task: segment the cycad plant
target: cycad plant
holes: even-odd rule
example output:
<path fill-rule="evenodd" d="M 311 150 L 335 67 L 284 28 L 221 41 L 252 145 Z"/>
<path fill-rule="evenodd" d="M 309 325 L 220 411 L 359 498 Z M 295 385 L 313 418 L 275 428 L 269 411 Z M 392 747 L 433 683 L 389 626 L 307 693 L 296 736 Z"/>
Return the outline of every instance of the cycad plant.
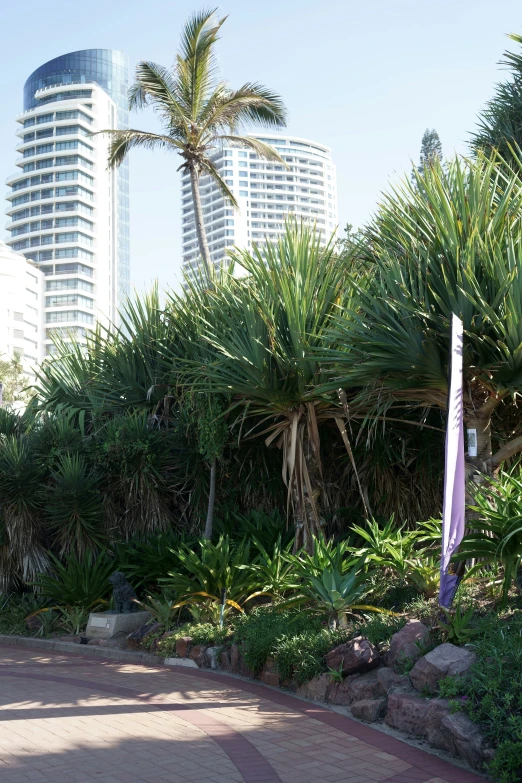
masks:
<path fill-rule="evenodd" d="M 113 135 L 109 155 L 109 166 L 118 166 L 132 148 L 165 149 L 179 154 L 182 159 L 180 169 L 189 173 L 191 182 L 197 237 L 207 279 L 211 279 L 212 265 L 205 232 L 200 192 L 200 178 L 205 176 L 216 184 L 226 199 L 236 206 L 236 200 L 214 163 L 213 156 L 223 142 L 250 149 L 268 160 L 282 161 L 276 151 L 267 144 L 240 133 L 245 126 L 255 124 L 267 127 L 280 127 L 286 124 L 286 111 L 280 97 L 265 87 L 255 83 L 246 83 L 237 90 L 230 89 L 226 83 L 217 79 L 216 43 L 225 18 L 217 19 L 214 10 L 195 13 L 187 22 L 182 34 L 181 46 L 172 71 L 152 62 L 139 62 L 136 68 L 136 80 L 130 91 L 129 106 L 131 110 L 152 106 L 163 127 L 163 133 L 159 134 L 131 129 L 123 131 L 102 131 Z"/>

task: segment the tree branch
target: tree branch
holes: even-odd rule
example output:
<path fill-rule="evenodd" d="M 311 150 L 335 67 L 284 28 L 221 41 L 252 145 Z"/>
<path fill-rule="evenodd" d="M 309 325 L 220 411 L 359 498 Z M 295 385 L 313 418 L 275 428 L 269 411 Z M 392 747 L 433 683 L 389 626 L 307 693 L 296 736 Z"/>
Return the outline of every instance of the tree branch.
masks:
<path fill-rule="evenodd" d="M 518 453 L 522 451 L 522 435 L 515 438 L 502 446 L 491 458 L 491 465 L 493 469 L 498 468 L 502 462 Z"/>

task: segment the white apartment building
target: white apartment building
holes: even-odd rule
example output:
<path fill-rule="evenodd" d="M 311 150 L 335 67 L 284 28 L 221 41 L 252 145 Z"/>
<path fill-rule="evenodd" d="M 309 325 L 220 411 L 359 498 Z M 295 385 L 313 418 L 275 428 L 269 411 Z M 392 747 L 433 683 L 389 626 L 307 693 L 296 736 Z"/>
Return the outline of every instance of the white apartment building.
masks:
<path fill-rule="evenodd" d="M 250 134 L 255 138 L 273 146 L 287 165 L 266 161 L 253 151 L 227 145 L 217 151 L 213 157 L 214 164 L 233 193 L 240 207 L 235 211 L 207 174 L 200 181 L 204 219 L 212 261 L 217 267 L 225 256 L 227 249 L 235 246 L 249 250 L 253 244 L 276 239 L 283 233 L 285 218 L 290 214 L 314 224 L 326 242 L 336 229 L 338 221 L 336 175 L 330 149 L 316 142 L 292 136 L 270 136 L 266 134 Z M 182 221 L 183 267 L 189 277 L 201 263 L 196 234 L 189 174 L 182 176 Z"/>
<path fill-rule="evenodd" d="M 107 171 L 108 136 L 95 134 L 98 130 L 127 128 L 127 62 L 124 53 L 107 50 L 86 50 L 61 56 L 40 67 L 27 80 L 24 89 L 24 112 L 18 116 L 17 171 L 6 180 L 11 190 L 7 193 L 10 238 L 6 241 L 14 251 L 22 253 L 40 268 L 45 278 L 43 309 L 44 330 L 44 353 L 53 353 L 52 333 L 84 343 L 88 332 L 93 329 L 98 321 L 106 325 L 117 323 L 120 300 L 129 291 L 128 201 L 128 170 L 126 162 L 117 170 Z"/>
<path fill-rule="evenodd" d="M 43 326 L 42 319 L 43 275 L 35 263 L 14 252 L 4 243 L 0 241 L 0 360 L 6 360 L 19 356 L 25 375 L 32 384 L 35 380 L 35 369 L 43 359 Z"/>

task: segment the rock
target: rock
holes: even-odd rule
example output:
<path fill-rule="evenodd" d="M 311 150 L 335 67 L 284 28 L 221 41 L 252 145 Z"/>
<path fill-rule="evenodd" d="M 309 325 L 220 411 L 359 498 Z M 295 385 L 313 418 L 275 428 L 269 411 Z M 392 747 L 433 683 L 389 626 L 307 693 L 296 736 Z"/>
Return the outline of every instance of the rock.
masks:
<path fill-rule="evenodd" d="M 93 646 L 100 646 L 102 641 L 101 639 L 90 639 L 87 643 L 88 645 Z"/>
<path fill-rule="evenodd" d="M 213 646 L 215 647 L 208 647 L 205 652 L 205 662 L 207 666 L 212 669 L 218 669 L 218 661 L 219 647 Z"/>
<path fill-rule="evenodd" d="M 410 620 L 402 629 L 392 636 L 390 643 L 390 648 L 387 655 L 387 665 L 397 671 L 405 661 L 412 660 L 417 661 L 421 655 L 421 650 L 418 643 L 425 641 L 430 632 L 428 627 L 417 620 Z"/>
<path fill-rule="evenodd" d="M 444 643 L 420 658 L 415 664 L 410 673 L 410 679 L 414 687 L 419 691 L 426 691 L 433 693 L 437 691 L 439 682 L 447 676 L 464 674 L 469 669 L 476 659 L 476 655 L 468 650 L 456 646 L 450 643 Z"/>
<path fill-rule="evenodd" d="M 260 680 L 266 684 L 275 687 L 279 687 L 280 683 L 280 678 L 274 659 L 268 658 L 265 663 L 261 672 L 260 676 Z"/>
<path fill-rule="evenodd" d="M 389 693 L 399 690 L 406 691 L 412 691 L 411 684 L 408 675 L 400 675 L 396 673 L 391 669 L 386 667 L 382 667 L 377 670 L 376 675 L 379 682 L 384 692 Z"/>
<path fill-rule="evenodd" d="M 449 751 L 450 749 L 447 742 L 441 730 L 441 720 L 451 713 L 448 700 L 436 698 L 430 700 L 426 716 L 426 738 L 429 744 L 433 747 Z"/>
<path fill-rule="evenodd" d="M 34 631 L 38 631 L 42 626 L 42 622 L 41 618 L 39 614 L 33 614 L 26 617 L 25 621 L 26 627 L 30 630 Z"/>
<path fill-rule="evenodd" d="M 388 707 L 385 722 L 392 727 L 409 734 L 420 737 L 424 737 L 426 732 L 426 716 L 429 705 L 429 701 L 412 694 L 396 692 L 388 695 Z"/>
<path fill-rule="evenodd" d="M 297 692 L 298 696 L 315 701 L 325 701 L 328 688 L 330 684 L 330 676 L 326 672 L 315 677 L 307 683 L 304 684 L 298 687 Z"/>
<path fill-rule="evenodd" d="M 231 665 L 231 671 L 239 674 L 240 662 L 240 651 L 238 645 L 232 644 L 230 649 Z"/>
<path fill-rule="evenodd" d="M 220 657 L 220 668 L 224 671 L 231 671 L 232 666 L 231 665 L 231 658 L 229 649 L 221 652 Z"/>
<path fill-rule="evenodd" d="M 378 699 L 386 695 L 386 691 L 382 686 L 375 671 L 371 671 L 353 678 L 350 684 L 350 691 L 352 695 L 352 701 L 364 701 Z"/>
<path fill-rule="evenodd" d="M 387 701 L 385 697 L 380 699 L 366 699 L 354 702 L 351 706 L 351 711 L 353 716 L 358 719 L 365 722 L 372 723 L 377 721 L 385 714 Z"/>
<path fill-rule="evenodd" d="M 127 635 L 127 648 L 131 650 L 140 649 L 148 636 L 159 631 L 164 627 L 162 623 L 155 622 L 157 623 L 148 623 Z"/>
<path fill-rule="evenodd" d="M 463 713 L 455 713 L 443 717 L 440 726 L 440 730 L 449 752 L 464 759 L 469 765 L 477 769 L 481 767 L 483 759 L 484 747 L 484 739 L 477 726 Z"/>
<path fill-rule="evenodd" d="M 263 669 L 260 676 L 260 680 L 269 686 L 278 687 L 280 686 L 280 678 L 277 672 L 270 671 Z"/>
<path fill-rule="evenodd" d="M 362 675 L 356 674 L 354 675 L 349 675 L 340 682 L 331 680 L 327 693 L 327 701 L 332 704 L 344 706 L 350 705 L 354 700 L 353 692 L 351 688 L 352 682 Z"/>
<path fill-rule="evenodd" d="M 191 650 L 188 656 L 191 659 L 197 664 L 199 668 L 205 668 L 205 655 L 207 647 L 204 645 L 195 645 Z M 178 656 L 181 657 L 187 657 L 185 656 Z"/>
<path fill-rule="evenodd" d="M 192 645 L 192 638 L 188 636 L 177 638 L 175 648 L 177 657 L 184 658 L 189 657 L 190 649 Z"/>
<path fill-rule="evenodd" d="M 328 667 L 338 671 L 341 670 L 344 675 L 367 671 L 379 665 L 380 659 L 379 652 L 375 646 L 366 638 L 362 636 L 358 636 L 350 641 L 340 645 L 329 652 L 326 656 L 326 663 Z"/>

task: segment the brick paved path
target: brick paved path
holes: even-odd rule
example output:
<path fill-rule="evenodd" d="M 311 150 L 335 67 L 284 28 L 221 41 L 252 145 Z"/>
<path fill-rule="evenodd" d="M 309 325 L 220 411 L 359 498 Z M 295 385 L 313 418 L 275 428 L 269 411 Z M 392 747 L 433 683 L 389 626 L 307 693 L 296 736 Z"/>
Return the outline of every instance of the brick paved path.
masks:
<path fill-rule="evenodd" d="M 79 656 L 16 648 L 0 647 L 0 783 L 92 783 L 309 783 L 321 781 L 344 783 L 480 783 L 483 779 L 339 714 L 254 683 L 204 671 L 157 668 L 83 658 Z"/>

